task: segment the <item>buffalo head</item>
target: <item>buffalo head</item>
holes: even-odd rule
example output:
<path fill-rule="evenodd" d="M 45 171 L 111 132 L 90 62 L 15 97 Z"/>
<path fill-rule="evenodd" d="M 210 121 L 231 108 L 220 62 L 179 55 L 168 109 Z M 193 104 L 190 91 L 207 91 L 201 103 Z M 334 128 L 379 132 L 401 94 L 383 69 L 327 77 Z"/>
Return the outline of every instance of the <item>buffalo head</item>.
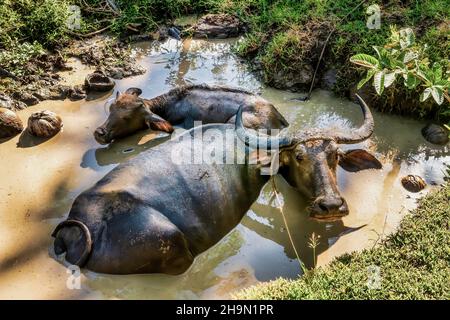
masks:
<path fill-rule="evenodd" d="M 348 214 L 349 210 L 345 200 L 338 191 L 336 180 L 336 169 L 338 165 L 347 171 L 354 172 L 366 169 L 379 169 L 383 166 L 376 158 L 365 150 L 357 149 L 344 152 L 339 148 L 339 144 L 353 144 L 361 142 L 367 139 L 372 135 L 374 127 L 373 117 L 366 103 L 357 95 L 364 117 L 364 122 L 361 127 L 350 132 L 334 132 L 327 130 L 310 130 L 300 131 L 290 135 L 283 135 L 275 137 L 261 137 L 249 132 L 242 124 L 242 107 L 238 112 L 236 119 L 236 132 L 239 138 L 250 147 L 271 150 L 278 148 L 280 164 L 280 172 L 291 185 L 312 198 L 311 217 L 324 220 L 332 220 L 340 218 Z"/>
<path fill-rule="evenodd" d="M 173 131 L 173 127 L 165 120 L 151 111 L 145 100 L 138 96 L 143 92 L 137 88 L 128 88 L 124 94 L 117 92 L 115 100 L 110 106 L 110 113 L 107 120 L 99 127 L 95 130 L 94 135 L 96 141 L 102 144 L 106 144 L 109 143 L 115 139 L 130 135 L 140 130 L 150 128 L 156 130 L 164 131 L 169 133 Z"/>

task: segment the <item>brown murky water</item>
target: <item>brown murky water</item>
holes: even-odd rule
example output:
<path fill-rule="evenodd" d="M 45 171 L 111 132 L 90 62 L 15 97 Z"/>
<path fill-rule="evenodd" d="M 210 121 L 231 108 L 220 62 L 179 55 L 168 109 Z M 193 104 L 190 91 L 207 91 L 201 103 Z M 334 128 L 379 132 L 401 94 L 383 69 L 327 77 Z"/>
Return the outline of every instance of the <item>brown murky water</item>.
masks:
<path fill-rule="evenodd" d="M 256 283 L 282 277 L 296 278 L 301 271 L 288 237 L 279 210 L 268 203 L 272 190 L 270 184 L 265 187 L 260 197 L 238 226 L 218 244 L 200 256 L 186 273 L 179 276 L 147 275 L 112 276 L 83 271 L 80 290 L 71 290 L 65 285 L 70 274 L 62 263 L 54 259 L 50 234 L 55 225 L 65 218 L 75 197 L 98 180 L 119 163 L 156 144 L 165 140 L 164 136 L 149 130 L 115 143 L 108 147 L 97 145 L 91 132 L 108 117 L 103 106 L 114 94 L 110 92 L 100 95 L 89 96 L 86 100 L 75 102 L 48 101 L 19 112 L 24 124 L 31 112 L 47 109 L 57 112 L 64 121 L 64 131 L 47 141 L 39 141 L 24 134 L 0 144 L 0 298 L 80 298 L 84 299 L 97 298 L 142 299 L 161 298 L 228 298 L 231 292 Z M 301 259 L 308 266 L 313 265 L 313 252 L 307 243 L 313 232 L 320 237 L 316 250 L 318 265 L 324 265 L 337 255 L 372 246 L 383 236 L 394 230 L 403 216 L 415 205 L 416 198 L 431 190 L 431 185 L 419 194 L 408 193 L 400 186 L 400 178 L 407 174 L 421 174 L 429 185 L 442 183 L 444 163 L 450 163 L 450 148 L 430 145 L 419 135 L 423 122 L 375 113 L 376 130 L 372 139 L 361 146 L 372 149 L 384 163 L 384 170 L 348 173 L 338 169 L 339 188 L 349 204 L 351 213 L 340 222 L 322 223 L 308 219 L 305 200 L 280 177 L 276 181 L 282 195 L 286 217 Z M 181 84 L 194 83 L 227 84 L 256 91 L 275 104 L 291 124 L 290 130 L 313 124 L 326 126 L 336 122 L 343 126 L 358 125 L 361 120 L 360 107 L 348 101 L 340 99 L 325 91 L 315 91 L 310 102 L 300 102 L 292 99 L 300 95 L 263 87 L 249 72 L 246 66 L 230 54 L 230 41 L 186 41 L 182 44 L 172 40 L 159 45 L 144 43 L 136 45 L 136 53 L 149 71 L 144 75 L 117 81 L 116 90 L 122 91 L 131 86 L 142 88 L 144 97 L 153 97 Z M 79 71 L 65 74 L 68 82 L 80 83 L 89 69 L 80 66 Z"/>

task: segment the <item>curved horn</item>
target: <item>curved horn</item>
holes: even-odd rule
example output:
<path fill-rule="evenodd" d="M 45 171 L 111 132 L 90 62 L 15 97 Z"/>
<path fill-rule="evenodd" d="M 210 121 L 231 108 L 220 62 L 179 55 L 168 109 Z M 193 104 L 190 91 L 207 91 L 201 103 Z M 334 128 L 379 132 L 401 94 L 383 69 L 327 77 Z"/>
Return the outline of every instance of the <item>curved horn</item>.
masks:
<path fill-rule="evenodd" d="M 69 219 L 59 223 L 51 235 L 51 236 L 56 238 L 58 233 L 62 228 L 75 226 L 80 228 L 84 235 L 86 239 L 86 242 L 84 250 L 81 255 L 79 259 L 73 264 L 83 267 L 87 261 L 88 258 L 92 250 L 92 239 L 91 234 L 87 226 L 83 223 L 81 221 Z"/>
<path fill-rule="evenodd" d="M 358 143 L 363 141 L 369 138 L 372 134 L 374 130 L 374 122 L 373 117 L 369 108 L 362 98 L 357 94 L 356 95 L 364 117 L 364 121 L 360 128 L 353 131 L 347 135 L 342 134 L 334 137 L 337 143 L 344 144 L 349 144 Z"/>
<path fill-rule="evenodd" d="M 258 148 L 268 150 L 272 149 L 272 146 L 280 148 L 286 147 L 292 145 L 292 139 L 286 136 L 277 137 L 273 137 L 267 136 L 267 138 L 262 138 L 257 135 L 251 133 L 247 131 L 243 124 L 242 116 L 243 108 L 241 105 L 236 115 L 236 120 L 235 125 L 236 129 L 236 133 L 239 139 L 243 141 L 246 145 L 252 148 Z"/>

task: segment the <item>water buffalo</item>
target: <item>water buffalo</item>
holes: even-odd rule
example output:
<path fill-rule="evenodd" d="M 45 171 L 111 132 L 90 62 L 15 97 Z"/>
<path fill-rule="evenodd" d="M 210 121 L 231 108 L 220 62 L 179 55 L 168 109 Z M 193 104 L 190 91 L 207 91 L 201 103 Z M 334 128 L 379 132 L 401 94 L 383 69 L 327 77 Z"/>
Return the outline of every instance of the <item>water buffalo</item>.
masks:
<path fill-rule="evenodd" d="M 244 125 L 250 128 L 257 129 L 285 128 L 288 123 L 272 104 L 261 97 L 244 90 L 220 86 L 196 85 L 180 86 L 171 90 L 167 93 L 151 99 L 146 99 L 139 97 L 142 92 L 139 88 L 130 88 L 123 94 L 117 92 L 115 101 L 111 104 L 109 116 L 105 123 L 95 130 L 94 137 L 100 144 L 106 144 L 115 139 L 128 136 L 140 130 L 149 128 L 171 133 L 174 129 L 171 125 L 179 125 L 186 129 L 194 127 L 194 121 L 200 121 L 204 124 L 213 123 L 234 123 L 235 115 L 240 105 L 244 106 Z"/>
<path fill-rule="evenodd" d="M 261 168 L 267 164 L 263 161 L 249 162 L 250 151 L 266 142 L 265 149 L 279 155 L 281 175 L 294 187 L 313 196 L 310 216 L 320 219 L 336 219 L 348 214 L 348 207 L 337 190 L 335 170 L 338 164 L 350 171 L 381 167 L 380 163 L 365 150 L 340 151 L 338 143 L 350 144 L 359 142 L 369 138 L 373 131 L 373 119 L 367 106 L 358 96 L 364 116 L 364 125 L 348 133 L 331 132 L 314 130 L 297 132 L 296 134 L 262 138 L 251 133 L 244 127 L 242 118 L 243 108 L 239 108 L 236 119 L 236 127 L 230 124 L 211 124 L 194 128 L 172 140 L 157 146 L 119 165 L 92 187 L 77 197 L 70 211 L 68 219 L 60 223 L 53 232 L 55 254 L 66 253 L 65 259 L 69 262 L 98 272 L 115 274 L 152 273 L 181 274 L 191 265 L 195 256 L 211 247 L 237 225 L 256 199 L 269 176 L 261 174 Z M 204 135 L 212 130 L 226 138 L 226 143 L 215 135 L 203 140 L 200 150 L 214 150 L 215 161 L 191 162 L 196 153 L 195 146 L 197 134 Z M 229 150 L 236 153 L 235 159 L 239 158 L 238 152 L 246 154 L 247 161 L 229 163 Z M 247 146 L 237 149 L 238 144 Z M 216 149 L 217 145 L 226 147 Z"/>

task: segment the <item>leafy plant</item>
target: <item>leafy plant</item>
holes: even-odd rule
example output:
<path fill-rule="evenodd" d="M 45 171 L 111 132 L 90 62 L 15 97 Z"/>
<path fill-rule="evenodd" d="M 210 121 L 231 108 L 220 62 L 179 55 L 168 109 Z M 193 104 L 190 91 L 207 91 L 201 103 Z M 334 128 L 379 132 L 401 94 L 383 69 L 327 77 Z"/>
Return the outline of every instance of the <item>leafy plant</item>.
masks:
<path fill-rule="evenodd" d="M 376 53 L 376 57 L 371 55 L 361 53 L 354 55 L 350 58 L 350 62 L 368 69 L 366 75 L 358 84 L 358 89 L 365 85 L 367 82 L 373 78 L 373 85 L 378 95 L 381 95 L 385 89 L 392 85 L 397 79 L 402 78 L 405 86 L 411 90 L 421 87 L 423 88 L 420 97 L 420 101 L 424 102 L 431 96 L 438 105 L 441 105 L 445 99 L 450 102 L 450 98 L 448 94 L 450 83 L 448 72 L 444 72 L 444 67 L 442 62 L 435 62 L 431 64 L 426 54 L 426 46 L 421 46 L 416 43 L 414 32 L 409 28 L 405 28 L 398 31 L 393 27 L 391 27 L 391 33 L 390 42 L 384 46 L 372 46 Z"/>
<path fill-rule="evenodd" d="M 0 50 L 0 65 L 15 75 L 18 76 L 24 75 L 26 70 L 26 65 L 31 58 L 41 55 L 45 52 L 41 44 L 35 41 L 32 44 L 27 42 L 22 43 L 12 42 L 14 43 L 9 50 Z"/>

